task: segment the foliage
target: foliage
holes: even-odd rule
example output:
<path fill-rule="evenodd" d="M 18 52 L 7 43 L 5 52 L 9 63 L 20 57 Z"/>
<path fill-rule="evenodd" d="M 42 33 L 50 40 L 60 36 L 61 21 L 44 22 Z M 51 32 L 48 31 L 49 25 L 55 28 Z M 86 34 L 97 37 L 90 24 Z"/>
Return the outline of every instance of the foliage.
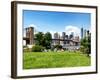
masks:
<path fill-rule="evenodd" d="M 51 45 L 52 37 L 50 32 L 48 32 L 44 34 L 41 32 L 37 32 L 39 33 L 35 34 L 36 40 L 36 45 L 40 45 L 46 48 L 46 49 L 50 49 L 51 47 Z"/>
<path fill-rule="evenodd" d="M 29 48 L 27 46 L 23 46 L 23 48 Z"/>
<path fill-rule="evenodd" d="M 85 53 L 89 55 L 91 52 L 91 36 L 90 36 L 83 38 L 81 41 L 81 47 L 80 48 L 81 52 Z"/>
<path fill-rule="evenodd" d="M 50 32 L 46 32 L 48 33 L 45 33 L 44 37 L 45 41 L 44 46 L 47 48 L 45 49 L 50 49 L 51 47 L 52 36 Z"/>
<path fill-rule="evenodd" d="M 79 54 L 81 53 L 77 51 L 76 53 L 67 51 L 61 52 L 54 52 L 50 51 L 52 52 L 25 52 L 24 55 L 24 65 L 23 63 L 24 69 L 28 69 L 41 68 L 49 68 L 64 67 L 71 67 L 86 66 L 90 66 L 91 65 L 91 61 L 90 57 L 87 57 L 86 54 Z"/>
<path fill-rule="evenodd" d="M 28 48 L 23 49 L 24 52 L 30 52 L 30 49 Z"/>
<path fill-rule="evenodd" d="M 23 51 L 25 52 L 29 52 L 30 50 L 27 46 L 23 46 Z"/>
<path fill-rule="evenodd" d="M 36 42 L 35 41 L 36 45 L 43 45 L 44 43 L 44 34 L 41 32 L 37 32 L 39 33 L 35 34 Z"/>
<path fill-rule="evenodd" d="M 36 45 L 32 47 L 32 52 L 42 52 L 44 49 L 44 47 L 37 45 Z"/>
<path fill-rule="evenodd" d="M 61 49 L 62 49 L 62 46 L 60 45 L 55 45 L 54 48 Z"/>
<path fill-rule="evenodd" d="M 85 47 L 81 46 L 80 47 L 80 51 L 83 53 L 85 53 Z"/>

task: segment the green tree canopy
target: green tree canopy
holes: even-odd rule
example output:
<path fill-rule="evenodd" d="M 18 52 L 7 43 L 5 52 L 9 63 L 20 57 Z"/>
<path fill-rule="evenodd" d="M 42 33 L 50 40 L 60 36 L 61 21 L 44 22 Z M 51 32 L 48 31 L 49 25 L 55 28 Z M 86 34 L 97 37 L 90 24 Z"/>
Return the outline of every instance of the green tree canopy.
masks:
<path fill-rule="evenodd" d="M 37 32 L 39 33 L 35 34 L 36 42 L 35 41 L 36 45 L 43 45 L 44 41 L 44 34 L 41 32 Z"/>
<path fill-rule="evenodd" d="M 45 44 L 44 44 L 46 48 L 46 49 L 50 49 L 51 48 L 52 36 L 50 32 L 46 32 L 48 33 L 45 33 L 44 37 L 45 41 Z"/>
<path fill-rule="evenodd" d="M 88 36 L 82 39 L 81 40 L 81 44 L 82 52 L 87 53 L 85 54 L 90 54 L 91 52 L 91 36 Z"/>
<path fill-rule="evenodd" d="M 44 34 L 41 32 L 37 32 L 39 33 L 35 34 L 36 41 L 36 45 L 40 45 L 46 48 L 46 49 L 50 49 L 51 48 L 52 36 L 50 32 L 48 32 Z"/>

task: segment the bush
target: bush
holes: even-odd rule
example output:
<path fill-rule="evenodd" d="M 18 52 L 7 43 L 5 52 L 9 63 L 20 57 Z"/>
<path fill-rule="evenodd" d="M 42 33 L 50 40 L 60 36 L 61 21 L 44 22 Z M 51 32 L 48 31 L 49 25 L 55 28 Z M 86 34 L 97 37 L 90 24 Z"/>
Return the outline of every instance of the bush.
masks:
<path fill-rule="evenodd" d="M 32 47 L 32 52 L 42 52 L 44 49 L 45 48 L 39 45 L 36 45 Z"/>
<path fill-rule="evenodd" d="M 55 45 L 54 48 L 61 49 L 62 49 L 62 46 L 60 45 Z"/>
<path fill-rule="evenodd" d="M 27 46 L 23 46 L 23 48 L 29 48 Z"/>
<path fill-rule="evenodd" d="M 91 48 L 81 46 L 80 49 L 81 52 L 88 55 L 90 54 L 90 50 L 89 49 Z"/>
<path fill-rule="evenodd" d="M 82 46 L 80 46 L 80 51 L 83 53 L 85 53 L 85 48 Z"/>
<path fill-rule="evenodd" d="M 27 46 L 23 46 L 23 51 L 26 52 L 30 52 L 30 50 Z"/>

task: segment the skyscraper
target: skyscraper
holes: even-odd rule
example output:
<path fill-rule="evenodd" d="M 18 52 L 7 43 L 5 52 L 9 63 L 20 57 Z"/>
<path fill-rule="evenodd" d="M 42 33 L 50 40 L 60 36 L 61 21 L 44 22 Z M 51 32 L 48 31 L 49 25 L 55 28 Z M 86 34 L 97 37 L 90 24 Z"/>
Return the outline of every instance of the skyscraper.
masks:
<path fill-rule="evenodd" d="M 54 33 L 54 39 L 59 39 L 59 35 L 56 31 L 56 33 Z"/>
<path fill-rule="evenodd" d="M 56 31 L 56 33 L 54 33 L 54 40 L 55 38 L 54 44 L 56 45 L 60 44 L 60 39 L 59 41 L 60 37 L 59 35 Z"/>
<path fill-rule="evenodd" d="M 68 35 L 67 36 L 66 34 L 65 39 L 68 39 Z"/>
<path fill-rule="evenodd" d="M 81 28 L 81 40 L 84 36 L 83 37 L 84 32 L 83 34 L 83 28 Z"/>
<path fill-rule="evenodd" d="M 62 32 L 62 38 L 65 39 L 66 35 L 66 33 L 64 32 Z"/>
<path fill-rule="evenodd" d="M 66 33 L 64 32 L 62 32 L 62 37 L 64 46 L 66 44 L 65 37 L 66 37 Z"/>
<path fill-rule="evenodd" d="M 69 39 L 73 39 L 73 35 L 71 33 L 69 36 Z"/>
<path fill-rule="evenodd" d="M 85 28 L 84 33 L 84 39 L 87 35 L 87 30 Z"/>
<path fill-rule="evenodd" d="M 88 29 L 87 31 L 87 35 L 88 37 L 90 33 Z"/>

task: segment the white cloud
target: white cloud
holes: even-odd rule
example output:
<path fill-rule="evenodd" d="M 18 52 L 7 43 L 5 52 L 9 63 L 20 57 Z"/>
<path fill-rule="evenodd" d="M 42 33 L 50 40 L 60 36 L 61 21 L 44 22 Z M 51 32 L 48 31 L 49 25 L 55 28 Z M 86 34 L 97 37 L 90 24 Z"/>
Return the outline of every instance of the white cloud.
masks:
<path fill-rule="evenodd" d="M 80 36 L 81 33 L 80 28 L 79 28 L 76 26 L 68 25 L 70 26 L 66 26 L 65 29 L 66 34 L 69 35 L 73 32 L 75 36 Z"/>

